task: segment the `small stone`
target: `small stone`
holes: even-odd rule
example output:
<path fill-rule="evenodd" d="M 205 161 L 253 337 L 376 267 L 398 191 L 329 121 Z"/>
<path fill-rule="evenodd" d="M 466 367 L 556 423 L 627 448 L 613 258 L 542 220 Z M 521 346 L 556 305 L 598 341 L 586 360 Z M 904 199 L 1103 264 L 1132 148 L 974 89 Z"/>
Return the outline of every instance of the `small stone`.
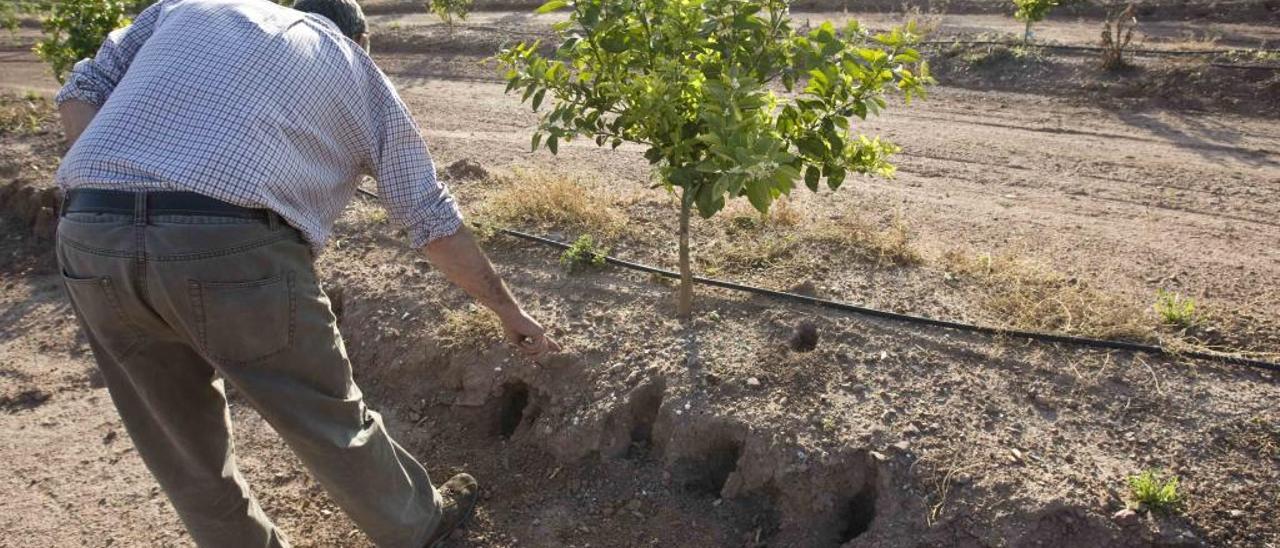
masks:
<path fill-rule="evenodd" d="M 1238 518 L 1243 516 L 1244 512 L 1235 508 L 1227 513 L 1233 518 Z"/>
<path fill-rule="evenodd" d="M 910 442 L 907 440 L 903 440 L 893 444 L 893 447 L 898 450 L 903 452 L 907 452 L 910 447 Z"/>
<path fill-rule="evenodd" d="M 1124 526 L 1128 526 L 1136 524 L 1138 521 L 1138 515 L 1136 511 L 1130 508 L 1125 508 L 1113 514 L 1112 519 L 1118 524 Z"/>
<path fill-rule="evenodd" d="M 971 474 L 962 472 L 955 475 L 954 478 L 954 482 L 959 485 L 966 485 L 972 482 L 973 478 Z"/>
<path fill-rule="evenodd" d="M 761 382 L 758 378 L 754 377 L 749 377 L 746 381 L 747 386 L 755 388 L 761 386 Z"/>

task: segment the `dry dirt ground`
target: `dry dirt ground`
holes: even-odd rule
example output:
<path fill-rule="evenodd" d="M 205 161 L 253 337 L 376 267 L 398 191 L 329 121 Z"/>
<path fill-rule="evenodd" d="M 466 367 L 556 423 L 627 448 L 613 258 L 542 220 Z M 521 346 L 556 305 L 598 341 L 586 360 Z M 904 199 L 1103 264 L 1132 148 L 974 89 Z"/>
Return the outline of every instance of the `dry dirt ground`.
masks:
<path fill-rule="evenodd" d="M 672 289 L 651 277 L 612 268 L 568 275 L 553 251 L 494 235 L 485 240 L 492 257 L 533 313 L 551 325 L 570 351 L 542 369 L 523 364 L 494 339 L 492 322 L 408 249 L 372 202 L 354 203 L 317 265 L 341 308 L 341 323 L 360 384 L 393 433 L 439 478 L 466 469 L 487 487 L 477 520 L 455 546 L 1280 546 L 1280 377 L 1272 373 L 1216 364 L 987 338 L 844 315 L 713 290 L 699 290 L 698 318 L 687 325 L 672 319 Z M 1100 91 L 1075 95 L 1007 81 L 1006 74 L 1037 74 L 1077 90 L 1099 81 L 1085 70 L 984 71 L 985 58 L 957 51 L 931 98 L 864 125 L 903 146 L 896 180 L 853 180 L 837 193 L 798 194 L 767 219 L 737 209 L 694 226 L 701 273 L 894 310 L 983 323 L 1204 346 L 1276 360 L 1280 341 L 1280 123 L 1264 107 L 1280 102 L 1268 75 L 1241 85 L 1237 104 L 1194 104 Z M 54 83 L 22 48 L 22 33 L 0 55 L 5 108 L 32 109 L 37 128 L 5 129 L 0 140 L 0 197 L 6 213 L 0 239 L 0 546 L 185 546 L 191 543 L 138 459 L 91 365 L 48 254 L 48 185 L 60 151 L 52 119 L 14 93 L 52 91 Z M 641 151 L 570 144 L 556 157 L 526 151 L 535 117 L 508 95 L 482 60 L 498 43 L 541 31 L 523 15 L 483 14 L 493 19 L 448 39 L 440 27 L 379 19 L 374 30 L 400 37 L 378 60 L 402 89 L 441 167 L 468 158 L 491 174 L 447 177 L 472 218 L 570 239 L 591 232 L 624 257 L 670 267 L 675 216 L 670 197 L 649 187 Z M 267 511 L 299 546 L 363 546 L 368 544 L 258 417 L 232 394 L 241 464 Z M 1126 477 L 1149 468 L 1178 476 L 1185 502 L 1179 511 L 1126 513 Z M 1150 307 L 1159 288 L 1194 296 L 1202 309 L 1201 324 L 1185 331 L 1160 325 Z M 820 341 L 812 352 L 792 352 L 788 343 L 800 322 L 816 327 Z M 1265 36 L 1274 25 L 1228 21 L 1237 36 Z M 1045 27 L 1065 42 L 1090 40 L 1068 25 Z"/>

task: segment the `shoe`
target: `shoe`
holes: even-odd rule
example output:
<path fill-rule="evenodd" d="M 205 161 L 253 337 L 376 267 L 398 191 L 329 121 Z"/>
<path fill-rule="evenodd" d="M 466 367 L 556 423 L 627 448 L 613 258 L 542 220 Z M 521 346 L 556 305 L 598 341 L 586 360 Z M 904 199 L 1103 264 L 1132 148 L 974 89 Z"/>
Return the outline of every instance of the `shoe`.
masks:
<path fill-rule="evenodd" d="M 435 548 L 456 529 L 464 524 L 470 517 L 474 510 L 479 494 L 478 484 L 474 478 L 468 474 L 463 473 L 454 476 L 442 485 L 438 490 L 443 500 L 440 521 L 435 530 L 427 539 L 425 548 Z"/>

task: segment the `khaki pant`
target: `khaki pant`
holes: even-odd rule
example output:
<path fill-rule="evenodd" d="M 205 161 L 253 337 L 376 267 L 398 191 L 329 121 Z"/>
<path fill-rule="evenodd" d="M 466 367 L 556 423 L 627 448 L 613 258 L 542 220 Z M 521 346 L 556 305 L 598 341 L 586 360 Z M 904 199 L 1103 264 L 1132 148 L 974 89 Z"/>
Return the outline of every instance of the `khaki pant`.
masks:
<path fill-rule="evenodd" d="M 310 250 L 297 231 L 277 221 L 186 215 L 156 216 L 70 212 L 63 217 L 58 228 L 57 254 L 75 311 L 81 319 L 112 398 L 137 449 L 199 546 L 241 548 L 289 545 L 259 507 L 237 468 L 223 380 L 231 383 L 275 429 L 351 519 L 379 546 L 420 548 L 439 521 L 441 500 L 421 464 L 389 437 L 378 414 L 367 408 L 357 386 L 327 298 L 318 285 Z"/>

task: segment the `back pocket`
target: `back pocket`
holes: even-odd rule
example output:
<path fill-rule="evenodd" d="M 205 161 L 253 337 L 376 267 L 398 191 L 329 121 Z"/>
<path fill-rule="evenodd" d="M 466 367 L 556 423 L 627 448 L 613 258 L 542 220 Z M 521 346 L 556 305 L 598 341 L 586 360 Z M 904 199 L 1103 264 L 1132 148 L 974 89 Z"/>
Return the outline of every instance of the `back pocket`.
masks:
<path fill-rule="evenodd" d="M 118 359 L 127 354 L 140 339 L 140 332 L 125 314 L 116 293 L 111 277 L 96 277 L 80 278 L 71 276 L 64 271 L 61 276 L 73 306 L 83 323 L 102 347 Z"/>
<path fill-rule="evenodd" d="M 294 274 L 290 272 L 266 279 L 243 282 L 206 282 L 194 280 L 189 281 L 190 296 L 196 316 L 199 342 L 207 356 L 216 361 L 226 363 L 247 363 L 263 360 L 292 347 L 296 313 Z"/>

